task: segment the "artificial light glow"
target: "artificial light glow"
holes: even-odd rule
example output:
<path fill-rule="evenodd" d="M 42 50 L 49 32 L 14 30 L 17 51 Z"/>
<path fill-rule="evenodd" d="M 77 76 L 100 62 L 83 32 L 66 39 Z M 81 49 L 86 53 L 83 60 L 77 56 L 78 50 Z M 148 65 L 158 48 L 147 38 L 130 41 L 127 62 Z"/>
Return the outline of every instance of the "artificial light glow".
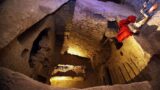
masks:
<path fill-rule="evenodd" d="M 77 47 L 69 47 L 67 51 L 67 53 L 74 55 L 80 56 L 83 57 L 87 57 L 87 55 L 84 50 L 81 49 Z"/>
<path fill-rule="evenodd" d="M 61 87 L 70 87 L 77 83 L 78 85 L 79 82 L 83 82 L 84 78 L 82 77 L 77 77 L 63 76 L 55 76 L 50 78 L 50 82 L 52 86 Z"/>
<path fill-rule="evenodd" d="M 76 77 L 64 76 L 55 76 L 50 78 L 50 82 L 57 81 L 64 81 L 68 80 L 77 81 L 82 81 L 83 79 L 83 77 Z"/>

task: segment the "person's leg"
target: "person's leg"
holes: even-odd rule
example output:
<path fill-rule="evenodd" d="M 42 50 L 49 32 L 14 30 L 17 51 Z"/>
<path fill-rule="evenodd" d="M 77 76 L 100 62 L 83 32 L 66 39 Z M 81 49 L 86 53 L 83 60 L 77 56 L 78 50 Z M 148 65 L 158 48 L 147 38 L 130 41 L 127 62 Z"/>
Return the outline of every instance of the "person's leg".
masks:
<path fill-rule="evenodd" d="M 126 31 L 127 32 L 124 32 L 120 33 L 117 37 L 118 42 L 121 42 L 129 36 L 131 35 L 131 33 Z"/>
<path fill-rule="evenodd" d="M 144 17 L 143 19 L 136 23 L 134 23 L 134 27 L 135 25 L 138 29 L 139 28 L 144 25 L 147 21 L 149 17 L 143 10 L 140 11 Z"/>
<path fill-rule="evenodd" d="M 135 27 L 132 23 L 131 25 L 128 25 L 134 36 L 135 35 L 139 35 L 140 31 L 139 28 Z"/>
<path fill-rule="evenodd" d="M 118 42 L 117 38 L 115 37 L 116 38 L 112 38 L 115 45 L 117 49 L 120 49 L 123 45 L 123 43 L 122 42 Z"/>
<path fill-rule="evenodd" d="M 117 49 L 120 49 L 123 45 L 122 41 L 127 38 L 131 35 L 133 35 L 129 32 L 122 32 L 124 33 L 120 33 L 116 38 L 114 41 Z"/>

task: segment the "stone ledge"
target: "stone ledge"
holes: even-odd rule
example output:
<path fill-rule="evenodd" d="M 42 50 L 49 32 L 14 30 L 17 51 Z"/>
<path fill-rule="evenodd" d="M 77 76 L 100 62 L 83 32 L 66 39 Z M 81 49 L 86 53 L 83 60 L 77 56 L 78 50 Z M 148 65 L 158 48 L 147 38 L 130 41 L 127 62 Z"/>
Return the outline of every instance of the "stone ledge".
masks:
<path fill-rule="evenodd" d="M 1 67 L 0 68 L 0 80 L 1 80 L 0 84 L 0 88 L 3 90 L 9 90 L 7 89 L 12 90 L 79 90 L 81 89 L 69 89 L 69 88 L 67 89 L 57 88 L 49 86 L 50 85 L 43 84 L 32 79 L 20 73 L 12 71 L 8 69 Z M 145 81 L 143 82 L 138 82 L 130 84 L 126 84 L 109 86 L 102 86 L 87 88 L 81 90 L 100 90 L 100 89 L 103 90 L 152 90 L 151 85 L 150 86 L 149 82 Z"/>

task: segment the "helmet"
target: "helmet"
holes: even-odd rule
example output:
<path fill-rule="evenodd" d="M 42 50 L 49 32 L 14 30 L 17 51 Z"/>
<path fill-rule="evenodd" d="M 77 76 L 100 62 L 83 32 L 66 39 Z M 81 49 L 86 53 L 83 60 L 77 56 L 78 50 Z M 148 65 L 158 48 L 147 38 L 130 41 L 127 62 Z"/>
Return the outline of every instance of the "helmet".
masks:
<path fill-rule="evenodd" d="M 131 22 L 132 23 L 134 23 L 136 20 L 136 16 L 131 16 L 133 15 L 129 16 L 128 16 L 127 20 Z"/>

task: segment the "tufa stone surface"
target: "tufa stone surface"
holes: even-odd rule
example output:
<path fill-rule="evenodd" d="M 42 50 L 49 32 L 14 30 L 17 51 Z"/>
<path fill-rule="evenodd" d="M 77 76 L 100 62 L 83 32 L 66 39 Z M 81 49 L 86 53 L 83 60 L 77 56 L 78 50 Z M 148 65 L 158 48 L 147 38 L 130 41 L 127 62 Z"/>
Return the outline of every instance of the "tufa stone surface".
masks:
<path fill-rule="evenodd" d="M 1 79 L 0 86 L 1 90 L 38 90 L 36 89 L 41 90 L 101 90 L 99 89 L 104 90 L 127 90 L 125 89 L 130 90 L 152 90 L 151 86 L 150 85 L 147 81 L 143 82 L 128 84 L 120 85 L 108 86 L 104 86 L 94 87 L 83 89 L 65 88 L 67 89 L 63 88 L 58 88 L 54 87 L 44 84 L 43 84 L 32 79 L 24 75 L 17 72 L 12 71 L 8 69 L 0 67 L 0 81 Z"/>
<path fill-rule="evenodd" d="M 12 41 L 14 39 L 20 34 L 26 30 L 27 28 L 31 27 L 31 26 L 39 21 L 47 15 L 52 13 L 57 10 L 60 6 L 67 2 L 69 0 L 33 0 L 20 0 L 22 1 L 16 0 L 7 0 L 3 2 L 0 7 L 0 20 L 1 18 L 0 25 L 0 39 L 1 37 L 0 44 L 0 48 L 2 48 Z"/>

